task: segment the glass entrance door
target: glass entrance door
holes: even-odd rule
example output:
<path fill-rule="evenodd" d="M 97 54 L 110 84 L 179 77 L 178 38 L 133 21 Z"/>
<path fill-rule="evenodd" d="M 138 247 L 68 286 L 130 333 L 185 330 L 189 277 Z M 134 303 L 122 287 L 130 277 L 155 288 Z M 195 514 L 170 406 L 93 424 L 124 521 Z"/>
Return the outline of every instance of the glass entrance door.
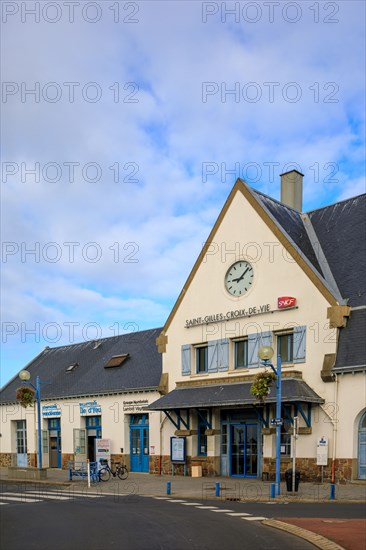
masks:
<path fill-rule="evenodd" d="M 20 467 L 27 467 L 28 463 L 27 458 L 27 449 L 26 426 L 26 420 L 16 421 L 16 444 L 17 466 Z"/>
<path fill-rule="evenodd" d="M 258 443 L 257 424 L 236 424 L 231 426 L 231 439 L 230 441 L 231 451 L 230 472 L 232 476 L 253 477 L 257 477 L 258 457 Z"/>

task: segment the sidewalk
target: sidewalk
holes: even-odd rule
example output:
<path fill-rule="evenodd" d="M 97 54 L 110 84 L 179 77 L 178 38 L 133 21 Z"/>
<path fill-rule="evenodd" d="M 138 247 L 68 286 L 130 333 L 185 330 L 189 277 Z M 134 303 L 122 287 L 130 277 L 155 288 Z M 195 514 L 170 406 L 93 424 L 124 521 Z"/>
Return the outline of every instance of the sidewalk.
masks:
<path fill-rule="evenodd" d="M 86 481 L 76 478 L 70 483 L 67 470 L 48 469 L 46 480 L 40 481 L 8 478 L 7 468 L 0 468 L 0 482 L 12 482 L 16 486 L 56 486 L 61 491 L 71 491 L 104 495 L 130 495 L 131 497 L 139 495 L 150 496 L 167 496 L 168 481 L 170 484 L 170 495 L 174 497 L 206 500 L 268 502 L 322 502 L 326 506 L 337 506 L 337 503 L 366 503 L 366 483 L 337 484 L 335 488 L 335 500 L 330 499 L 330 484 L 300 483 L 298 494 L 287 493 L 285 483 L 281 483 L 281 495 L 274 499 L 270 498 L 272 482 L 265 482 L 255 479 L 241 479 L 218 477 L 209 477 L 196 478 L 180 476 L 163 476 L 146 474 L 130 473 L 127 480 L 123 481 L 113 477 L 107 482 L 92 483 L 89 489 Z M 364 550 L 366 538 L 366 522 L 362 520 L 291 518 L 278 518 L 278 520 L 264 520 L 266 525 L 287 531 L 312 543 L 319 548 L 330 550 Z M 220 495 L 216 496 L 217 484 L 220 484 Z"/>
<path fill-rule="evenodd" d="M 209 477 L 193 478 L 188 476 L 154 475 L 148 474 L 130 473 L 127 480 L 122 481 L 117 478 L 112 478 L 107 482 L 91 483 L 91 489 L 98 486 L 98 492 L 107 493 L 127 492 L 137 495 L 146 495 L 163 496 L 167 494 L 167 482 L 171 482 L 171 495 L 187 498 L 247 500 L 252 501 L 271 501 L 270 495 L 272 482 L 246 478 L 244 479 L 221 477 Z M 300 483 L 298 492 L 293 495 L 286 492 L 286 485 L 283 481 L 281 485 L 281 495 L 275 499 L 280 500 L 299 502 L 328 502 L 332 504 L 339 501 L 346 502 L 359 502 L 366 501 L 366 483 L 359 483 L 337 484 L 335 488 L 335 500 L 330 500 L 330 483 L 319 484 L 313 483 Z M 46 485 L 71 486 L 87 488 L 87 482 L 76 478 L 71 483 L 68 479 L 68 470 L 48 469 L 47 474 L 47 479 L 43 481 L 29 481 L 29 483 Z M 1 467 L 0 472 L 0 481 L 8 481 L 7 468 Z M 217 483 L 220 483 L 220 497 L 215 496 Z M 13 483 L 26 483 L 23 479 L 12 479 Z"/>

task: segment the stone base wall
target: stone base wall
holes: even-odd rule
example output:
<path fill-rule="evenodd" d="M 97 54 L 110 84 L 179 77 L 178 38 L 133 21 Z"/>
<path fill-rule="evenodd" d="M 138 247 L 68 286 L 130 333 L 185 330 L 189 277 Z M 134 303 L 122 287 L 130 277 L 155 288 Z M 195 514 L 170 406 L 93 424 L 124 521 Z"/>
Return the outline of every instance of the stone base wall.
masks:
<path fill-rule="evenodd" d="M 184 471 L 186 468 L 186 475 L 191 476 L 192 470 L 192 466 L 202 466 L 202 475 L 205 477 L 220 475 L 219 468 L 220 461 L 219 457 L 191 457 L 187 456 L 186 460 L 185 469 L 183 464 L 174 464 L 174 475 L 184 475 Z M 159 456 L 161 455 L 150 455 L 149 460 L 149 470 L 151 474 L 155 474 L 172 475 L 172 465 L 169 455 Z"/>
<path fill-rule="evenodd" d="M 125 465 L 130 472 L 130 455 L 120 454 L 111 454 L 111 462 L 113 463 L 118 462 L 122 465 Z"/>
<path fill-rule="evenodd" d="M 10 467 L 14 465 L 13 462 L 12 454 L 10 453 L 0 453 L 0 467 Z"/>
<path fill-rule="evenodd" d="M 65 470 L 69 469 L 68 468 L 68 462 L 70 461 L 74 461 L 74 454 L 70 453 L 63 453 L 62 455 L 61 468 Z"/>
<path fill-rule="evenodd" d="M 296 467 L 301 473 L 301 481 L 320 482 L 322 478 L 322 467 L 317 465 L 315 458 L 296 458 Z M 335 459 L 335 482 L 344 483 L 353 479 L 353 459 Z M 263 458 L 263 473 L 270 481 L 275 480 L 276 463 L 275 459 Z M 285 471 L 292 468 L 292 458 L 281 458 L 281 480 L 285 480 Z M 323 467 L 323 477 L 324 481 L 331 482 L 332 470 L 332 461 L 328 458 L 328 465 Z"/>
<path fill-rule="evenodd" d="M 38 467 L 37 460 L 37 454 L 35 453 L 28 453 L 27 457 L 28 459 L 28 466 L 33 467 Z"/>

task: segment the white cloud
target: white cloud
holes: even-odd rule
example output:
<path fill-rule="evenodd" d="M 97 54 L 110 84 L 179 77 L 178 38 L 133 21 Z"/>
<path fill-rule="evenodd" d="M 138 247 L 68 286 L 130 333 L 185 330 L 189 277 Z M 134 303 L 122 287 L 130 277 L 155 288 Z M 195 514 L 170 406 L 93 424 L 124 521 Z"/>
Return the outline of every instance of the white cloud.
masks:
<path fill-rule="evenodd" d="M 363 192 L 364 73 L 358 69 L 364 65 L 364 3 L 355 2 L 339 3 L 338 23 L 325 23 L 332 13 L 319 3 L 319 23 L 314 23 L 315 12 L 302 2 L 302 18 L 296 23 L 285 22 L 281 14 L 270 24 L 264 4 L 261 20 L 254 24 L 228 17 L 225 24 L 219 12 L 202 23 L 202 2 L 139 2 L 138 23 L 113 23 L 113 13 L 104 1 L 102 20 L 92 25 L 81 19 L 77 10 L 74 23 L 68 23 L 65 11 L 60 23 L 21 23 L 19 13 L 3 25 L 3 81 L 19 86 L 19 92 L 8 96 L 2 106 L 3 160 L 19 171 L 2 182 L 3 240 L 20 248 L 3 261 L 3 320 L 19 324 L 79 322 L 80 326 L 93 321 L 106 328 L 116 320 L 135 322 L 142 329 L 163 324 L 237 176 L 278 199 L 279 176 L 287 162 L 297 162 L 305 173 L 304 204 L 306 210 Z M 44 338 L 37 342 L 28 337 L 22 344 L 20 331 L 5 342 L 4 382 L 46 343 Z M 52 162 L 60 165 L 60 181 L 52 183 L 45 167 Z M 22 83 L 28 89 L 40 86 L 39 103 L 30 95 L 21 98 Z M 32 174 L 22 174 L 22 164 L 30 170 L 38 161 L 41 181 L 35 182 Z M 82 172 L 91 161 L 100 168 L 100 181 L 90 182 L 94 171 Z M 103 254 L 95 263 L 86 254 L 94 251 L 88 243 L 95 242 Z M 215 93 L 202 101 L 203 82 L 213 83 Z M 69 102 L 67 82 L 75 82 L 75 102 Z M 61 90 L 61 100 L 53 103 L 46 99 L 56 90 Z M 67 162 L 76 162 L 74 181 L 70 181 Z M 94 103 L 84 98 L 101 89 L 101 99 Z M 61 258 L 53 263 L 46 255 L 61 249 Z M 39 261 L 24 251 L 39 246 Z M 205 161 L 216 173 L 201 177 Z M 233 89 L 238 82 L 240 98 L 224 91 Z M 74 261 L 70 261 L 70 242 L 76 243 Z M 274 100 L 269 102 L 269 81 L 273 83 Z M 257 89 L 261 95 L 257 102 L 249 101 Z M 288 101 L 300 89 L 299 102 Z M 115 182 L 117 162 L 119 166 L 119 182 Z"/>

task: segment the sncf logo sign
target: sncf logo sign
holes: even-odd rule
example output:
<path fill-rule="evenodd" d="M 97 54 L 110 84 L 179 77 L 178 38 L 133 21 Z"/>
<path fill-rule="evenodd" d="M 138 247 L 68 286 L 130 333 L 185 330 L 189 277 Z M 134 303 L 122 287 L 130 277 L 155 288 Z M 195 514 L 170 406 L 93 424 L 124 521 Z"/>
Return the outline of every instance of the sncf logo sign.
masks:
<path fill-rule="evenodd" d="M 296 298 L 287 296 L 283 296 L 278 298 L 278 308 L 281 309 L 282 309 L 295 306 L 296 302 Z"/>

